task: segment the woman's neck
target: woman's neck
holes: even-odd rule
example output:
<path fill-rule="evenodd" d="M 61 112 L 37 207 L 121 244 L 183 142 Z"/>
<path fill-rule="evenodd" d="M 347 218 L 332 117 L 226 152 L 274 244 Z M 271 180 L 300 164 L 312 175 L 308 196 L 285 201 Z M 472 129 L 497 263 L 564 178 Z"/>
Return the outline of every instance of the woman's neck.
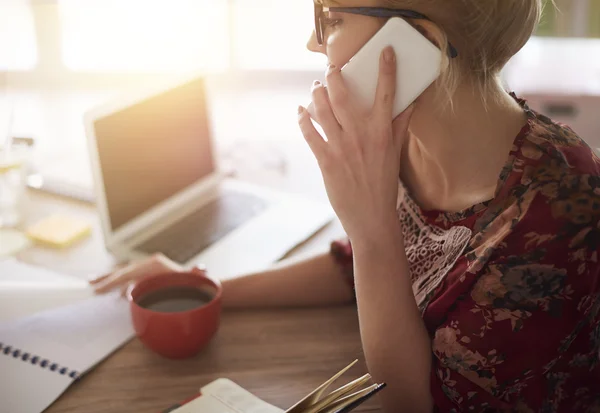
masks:
<path fill-rule="evenodd" d="M 497 85 L 495 90 L 490 90 L 487 108 L 483 105 L 480 97 L 469 87 L 460 87 L 453 99 L 453 108 L 436 109 L 430 91 L 423 95 L 414 113 L 410 129 L 411 133 L 406 145 L 403 155 L 401 178 L 412 194 L 416 201 L 422 208 L 450 211 L 459 211 L 493 197 L 500 172 L 506 161 L 515 138 L 526 122 L 526 114 L 514 99 Z"/>

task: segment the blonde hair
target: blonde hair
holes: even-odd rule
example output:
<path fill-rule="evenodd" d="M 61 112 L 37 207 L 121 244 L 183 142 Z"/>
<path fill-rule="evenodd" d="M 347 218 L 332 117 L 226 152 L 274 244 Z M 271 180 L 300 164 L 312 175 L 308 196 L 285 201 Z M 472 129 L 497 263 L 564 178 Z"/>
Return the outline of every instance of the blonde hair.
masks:
<path fill-rule="evenodd" d="M 467 79 L 473 84 L 484 100 L 492 83 L 498 81 L 498 76 L 505 65 L 525 44 L 534 32 L 540 20 L 543 7 L 542 0 L 381 0 L 386 7 L 408 9 L 417 11 L 429 17 L 441 30 L 439 37 L 435 39 L 439 44 L 446 58 L 443 64 L 444 70 L 438 81 L 439 89 L 447 94 L 447 101 L 451 104 L 453 95 L 460 84 Z M 452 60 L 447 57 L 448 40 L 458 51 L 458 57 Z M 416 19 L 412 24 L 421 24 Z"/>

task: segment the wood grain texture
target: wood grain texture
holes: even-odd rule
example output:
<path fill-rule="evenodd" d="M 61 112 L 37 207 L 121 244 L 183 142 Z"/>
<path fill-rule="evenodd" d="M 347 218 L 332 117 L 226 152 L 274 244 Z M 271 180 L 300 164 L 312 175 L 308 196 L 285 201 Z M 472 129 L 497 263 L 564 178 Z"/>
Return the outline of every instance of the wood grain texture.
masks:
<path fill-rule="evenodd" d="M 361 349 L 356 310 L 351 307 L 272 311 L 241 311 L 224 313 L 220 330 L 209 346 L 193 359 L 179 361 L 167 360 L 151 352 L 135 339 L 70 388 L 47 412 L 52 413 L 82 412 L 93 413 L 123 412 L 157 412 L 194 394 L 201 386 L 221 377 L 229 378 L 264 400 L 282 408 L 288 408 L 357 357 L 361 362 L 335 383 L 341 385 L 366 373 Z M 377 411 L 377 399 L 364 403 L 357 411 Z"/>

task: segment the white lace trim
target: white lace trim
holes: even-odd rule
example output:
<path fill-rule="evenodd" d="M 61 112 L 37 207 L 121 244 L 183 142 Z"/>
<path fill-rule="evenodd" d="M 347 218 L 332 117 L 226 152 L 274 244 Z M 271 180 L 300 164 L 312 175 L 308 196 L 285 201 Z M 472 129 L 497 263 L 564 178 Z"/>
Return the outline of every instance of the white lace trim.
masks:
<path fill-rule="evenodd" d="M 397 208 L 399 219 L 402 225 L 406 254 L 408 259 L 411 278 L 413 285 L 413 292 L 418 306 L 422 313 L 426 309 L 430 295 L 439 285 L 454 266 L 471 239 L 472 232 L 469 228 L 462 226 L 455 226 L 447 230 L 428 224 L 421 215 L 417 206 L 411 198 L 401 182 L 399 186 Z"/>

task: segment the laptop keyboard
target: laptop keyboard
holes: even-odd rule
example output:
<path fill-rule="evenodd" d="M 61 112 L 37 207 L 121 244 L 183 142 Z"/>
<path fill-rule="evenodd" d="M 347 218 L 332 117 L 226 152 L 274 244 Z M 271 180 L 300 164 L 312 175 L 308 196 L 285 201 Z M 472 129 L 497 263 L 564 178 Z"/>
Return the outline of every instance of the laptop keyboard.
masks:
<path fill-rule="evenodd" d="M 266 200 L 254 195 L 238 192 L 229 192 L 223 194 L 189 215 L 180 220 L 148 240 L 136 249 L 148 254 L 161 253 L 176 262 L 183 264 L 217 241 L 266 209 L 268 204 Z"/>

